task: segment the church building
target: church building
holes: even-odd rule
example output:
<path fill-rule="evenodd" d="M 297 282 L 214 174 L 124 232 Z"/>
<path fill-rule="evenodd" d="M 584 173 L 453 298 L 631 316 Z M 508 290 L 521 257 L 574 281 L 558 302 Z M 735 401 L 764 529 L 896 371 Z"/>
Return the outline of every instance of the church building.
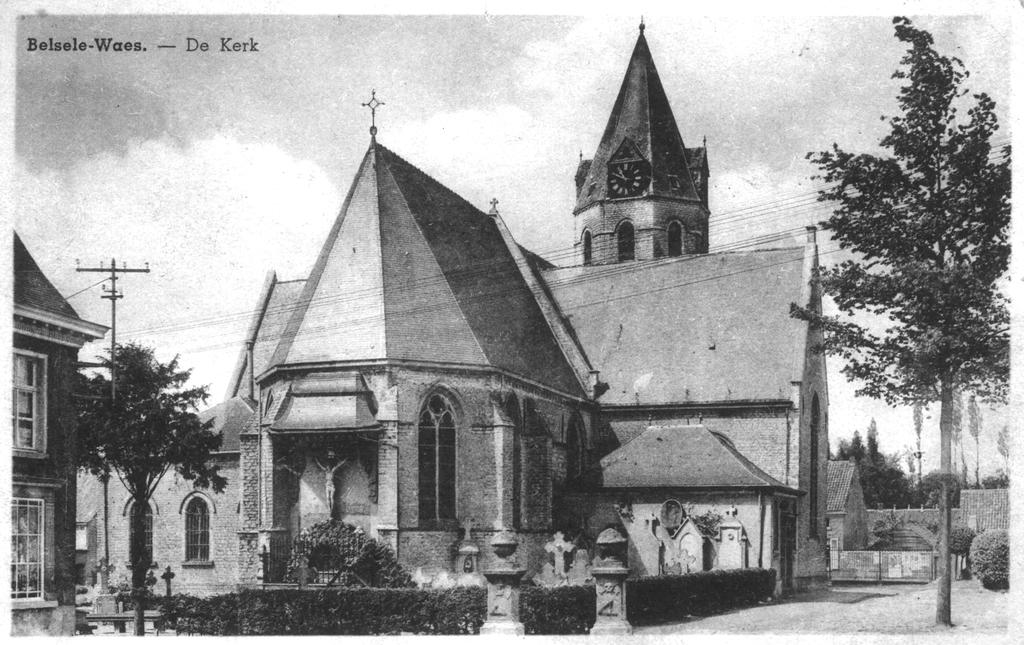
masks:
<path fill-rule="evenodd" d="M 229 512 L 238 543 L 230 573 L 240 585 L 280 580 L 293 537 L 328 517 L 343 520 L 390 544 L 409 571 L 453 571 L 463 528 L 469 524 L 486 568 L 491 535 L 505 529 L 517 536 L 519 562 L 534 575 L 548 558 L 544 547 L 555 531 L 586 541 L 611 524 L 629 533 L 631 570 L 641 575 L 744 566 L 777 569 L 780 591 L 824 583 L 828 401 L 824 356 L 813 352 L 820 333 L 790 316 L 791 303 L 820 308 L 814 229 L 802 246 L 717 252 L 709 235 L 708 152 L 684 143 L 641 27 L 604 134 L 592 158 L 582 159 L 575 173 L 575 256 L 571 266 L 556 266 L 517 244 L 495 206 L 485 213 L 376 140 L 376 128 L 336 220 L 308 277 L 298 280 L 267 279 L 223 405 L 237 461 L 236 478 L 216 513 Z"/>

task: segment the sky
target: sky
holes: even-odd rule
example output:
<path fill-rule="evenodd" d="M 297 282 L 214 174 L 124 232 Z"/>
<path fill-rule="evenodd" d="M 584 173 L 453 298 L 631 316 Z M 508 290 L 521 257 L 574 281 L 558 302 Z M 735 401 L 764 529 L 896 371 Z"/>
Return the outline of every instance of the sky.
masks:
<path fill-rule="evenodd" d="M 378 140 L 485 211 L 493 197 L 519 243 L 560 263 L 573 242 L 573 177 L 580 154 L 593 156 L 637 37 L 638 16 L 508 16 L 504 15 L 364 16 L 195 15 L 51 16 L 35 14 L 17 19 L 14 165 L 15 227 L 45 272 L 84 318 L 107 324 L 110 314 L 94 273 L 76 273 L 76 258 L 86 267 L 115 259 L 135 268 L 148 262 L 152 273 L 130 275 L 120 282 L 125 298 L 118 303 L 118 340 L 152 344 L 164 360 L 178 353 L 196 383 L 211 384 L 211 405 L 222 399 L 267 271 L 275 270 L 281 280 L 306 277 L 369 143 L 369 111 L 361 105 L 376 90 Z M 813 169 L 804 156 L 837 143 L 849 150 L 873 152 L 885 129 L 879 117 L 895 113 L 898 84 L 891 77 L 904 50 L 893 35 L 890 15 L 852 17 L 651 15 L 645 15 L 646 35 L 686 146 L 707 142 L 710 169 L 710 250 L 770 233 L 799 229 L 827 217 L 828 210 L 814 201 Z M 1009 124 L 1011 28 L 1003 15 L 912 16 L 914 23 L 931 31 L 941 52 L 961 58 L 971 73 L 967 86 L 994 97 L 1001 123 Z M 860 398 L 829 358 L 830 436 L 833 446 L 877 419 L 882 450 L 895 453 L 914 442 L 910 410 Z M 28 52 L 28 39 L 90 42 L 100 36 L 141 44 L 145 52 Z M 1001 466 L 994 435 L 1009 420 L 1005 409 L 983 409 L 982 474 Z M 938 408 L 925 420 L 925 472 L 938 466 Z M 220 52 L 222 37 L 258 43 L 256 52 Z M 840 257 L 829 239 L 821 240 L 823 264 Z M 189 38 L 209 44 L 209 51 L 187 51 Z M 104 348 L 93 344 L 81 354 L 85 360 Z M 1010 140 L 1006 126 L 995 139 Z"/>

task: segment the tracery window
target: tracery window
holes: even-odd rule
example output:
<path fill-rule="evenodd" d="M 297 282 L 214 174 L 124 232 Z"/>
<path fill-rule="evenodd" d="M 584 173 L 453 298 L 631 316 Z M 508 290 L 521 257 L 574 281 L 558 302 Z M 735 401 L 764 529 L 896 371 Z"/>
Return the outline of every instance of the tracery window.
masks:
<path fill-rule="evenodd" d="M 447 397 L 436 392 L 428 398 L 423 407 L 419 418 L 418 435 L 419 473 L 418 479 L 419 499 L 419 517 L 421 521 L 426 520 L 455 519 L 455 418 L 454 407 Z"/>

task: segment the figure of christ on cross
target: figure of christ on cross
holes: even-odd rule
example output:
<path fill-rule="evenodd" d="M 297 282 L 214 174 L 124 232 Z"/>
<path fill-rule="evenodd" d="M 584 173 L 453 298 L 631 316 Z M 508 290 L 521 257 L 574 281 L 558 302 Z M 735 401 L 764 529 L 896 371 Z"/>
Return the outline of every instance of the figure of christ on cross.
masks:
<path fill-rule="evenodd" d="M 325 494 L 330 514 L 333 516 L 335 489 L 334 476 L 337 470 L 347 463 L 349 459 L 338 459 L 334 450 L 327 450 L 327 463 L 322 463 L 319 457 L 314 457 L 314 461 L 319 468 L 324 472 L 325 480 Z"/>

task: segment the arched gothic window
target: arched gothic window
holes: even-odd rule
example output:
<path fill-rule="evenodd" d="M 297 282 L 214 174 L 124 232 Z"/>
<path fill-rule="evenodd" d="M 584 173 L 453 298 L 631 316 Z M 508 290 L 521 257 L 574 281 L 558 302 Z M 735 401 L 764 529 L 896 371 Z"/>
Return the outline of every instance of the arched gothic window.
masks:
<path fill-rule="evenodd" d="M 208 504 L 200 497 L 195 497 L 188 502 L 185 512 L 185 529 L 186 561 L 208 561 L 210 557 L 210 529 Z"/>
<path fill-rule="evenodd" d="M 134 545 L 133 533 L 134 527 L 134 520 L 136 513 L 141 512 L 143 515 L 143 548 L 142 561 L 147 567 L 153 560 L 153 541 L 152 537 L 153 527 L 153 516 L 151 507 L 148 503 L 140 505 L 136 503 L 132 505 L 130 513 L 130 528 L 129 533 L 130 545 Z M 136 558 L 129 558 L 134 562 Z"/>
<path fill-rule="evenodd" d="M 582 422 L 577 416 L 573 416 L 568 427 L 566 438 L 566 482 L 574 482 L 582 475 L 585 464 L 584 453 L 584 430 Z"/>
<path fill-rule="evenodd" d="M 635 256 L 634 226 L 628 221 L 623 221 L 619 226 L 617 232 L 618 260 L 623 261 L 633 260 Z"/>
<path fill-rule="evenodd" d="M 810 417 L 810 438 L 809 442 L 810 456 L 809 487 L 809 493 L 808 497 L 809 507 L 810 535 L 818 536 L 818 481 L 819 457 L 820 407 L 817 392 L 812 399 Z"/>
<path fill-rule="evenodd" d="M 455 519 L 455 418 L 453 404 L 443 395 L 438 393 L 430 396 L 425 403 L 420 414 L 418 430 L 419 477 L 419 520 Z"/>
<path fill-rule="evenodd" d="M 678 221 L 671 221 L 668 227 L 668 255 L 672 257 L 682 255 L 683 245 L 683 225 Z"/>
<path fill-rule="evenodd" d="M 592 263 L 592 236 L 590 230 L 584 232 L 583 241 L 583 265 L 589 265 Z"/>

